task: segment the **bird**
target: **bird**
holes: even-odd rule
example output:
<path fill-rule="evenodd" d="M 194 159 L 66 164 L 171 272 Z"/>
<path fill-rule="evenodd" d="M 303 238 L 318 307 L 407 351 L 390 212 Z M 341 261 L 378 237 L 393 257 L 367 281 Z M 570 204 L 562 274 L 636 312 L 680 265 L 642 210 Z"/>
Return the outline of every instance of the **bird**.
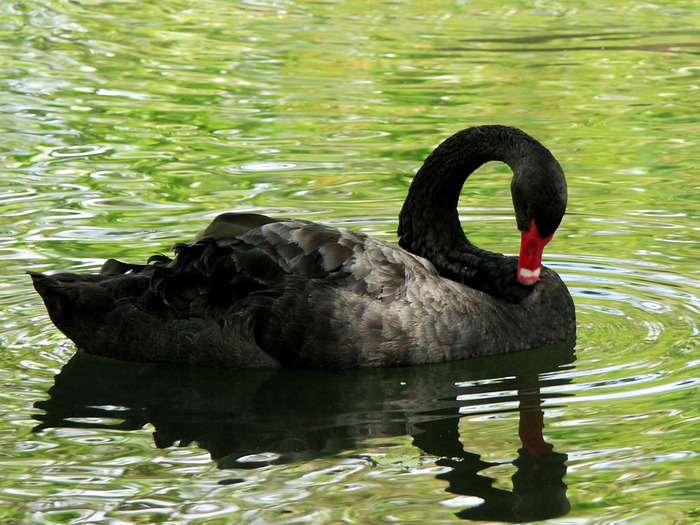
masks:
<path fill-rule="evenodd" d="M 462 129 L 438 145 L 415 174 L 398 219 L 398 244 L 354 231 L 299 219 L 274 218 L 254 213 L 221 213 L 193 241 L 173 246 L 174 257 L 156 254 L 140 265 L 108 259 L 97 274 L 29 273 L 54 325 L 84 352 L 123 360 L 176 363 L 222 368 L 344 369 L 419 365 L 524 351 L 575 339 L 576 325 L 574 302 L 565 284 L 553 270 L 541 265 L 543 250 L 562 221 L 567 206 L 567 184 L 563 169 L 549 150 L 519 128 L 491 124 Z M 458 217 L 458 199 L 468 176 L 490 160 L 507 164 L 513 173 L 510 185 L 516 224 L 521 236 L 519 257 L 482 250 L 468 240 Z"/>

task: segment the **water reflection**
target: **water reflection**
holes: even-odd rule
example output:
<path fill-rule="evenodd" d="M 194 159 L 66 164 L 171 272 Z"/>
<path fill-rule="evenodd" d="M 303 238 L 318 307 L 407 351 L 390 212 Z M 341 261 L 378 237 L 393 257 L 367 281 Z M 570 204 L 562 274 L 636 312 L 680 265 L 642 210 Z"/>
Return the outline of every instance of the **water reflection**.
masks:
<path fill-rule="evenodd" d="M 46 413 L 33 416 L 40 422 L 35 431 L 51 428 L 96 428 L 136 430 L 150 423 L 155 428 L 154 441 L 159 448 L 195 443 L 208 451 L 221 469 L 250 469 L 272 464 L 306 461 L 361 449 L 368 439 L 412 436 L 413 444 L 425 454 L 437 457 L 437 465 L 450 468 L 436 476 L 448 483 L 447 491 L 480 502 L 456 513 L 462 519 L 520 522 L 564 516 L 569 510 L 564 478 L 566 455 L 555 451 L 543 438 L 544 415 L 541 402 L 564 394 L 547 393 L 547 389 L 569 383 L 570 374 L 551 374 L 570 366 L 575 359 L 572 343 L 523 353 L 419 367 L 341 372 L 313 371 L 237 371 L 123 362 L 77 353 L 57 375 L 48 400 L 34 404 Z M 489 413 L 519 411 L 518 434 L 522 445 L 513 464 L 517 470 L 512 477 L 512 491 L 493 487 L 496 481 L 481 472 L 498 464 L 483 461 L 478 453 L 464 449 L 459 423 L 464 414 Z"/>

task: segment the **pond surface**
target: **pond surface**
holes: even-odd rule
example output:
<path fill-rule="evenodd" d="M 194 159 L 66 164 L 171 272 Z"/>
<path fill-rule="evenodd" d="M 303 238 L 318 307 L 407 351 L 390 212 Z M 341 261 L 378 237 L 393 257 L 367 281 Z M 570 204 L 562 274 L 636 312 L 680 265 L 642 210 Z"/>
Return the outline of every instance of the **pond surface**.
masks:
<path fill-rule="evenodd" d="M 0 3 L 0 207 L 1 322 L 0 521 L 4 523 L 426 523 L 547 521 L 559 524 L 684 524 L 698 521 L 699 452 L 700 186 L 700 19 L 695 2 L 385 2 L 352 2 L 9 0 Z M 520 355 L 409 369 L 332 373 L 236 372 L 119 363 L 82 355 L 52 326 L 24 271 L 94 271 L 109 256 L 137 262 L 191 237 L 221 211 L 252 211 L 321 221 L 394 240 L 398 214 L 413 174 L 436 144 L 462 127 L 486 123 L 520 126 L 552 149 L 567 173 L 570 197 L 567 216 L 545 254 L 545 264 L 559 272 L 575 298 L 578 320 L 577 343 Z M 512 215 L 506 166 L 487 165 L 469 179 L 459 204 L 465 230 L 476 243 L 512 255 L 520 239 Z"/>

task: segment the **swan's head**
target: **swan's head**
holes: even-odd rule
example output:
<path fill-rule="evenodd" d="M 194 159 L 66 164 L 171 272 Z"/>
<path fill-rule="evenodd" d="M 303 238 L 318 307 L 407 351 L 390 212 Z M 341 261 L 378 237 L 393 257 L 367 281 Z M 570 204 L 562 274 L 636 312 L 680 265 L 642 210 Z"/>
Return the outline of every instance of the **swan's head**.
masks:
<path fill-rule="evenodd" d="M 563 217 L 567 202 L 567 189 L 565 177 L 561 167 L 548 150 L 542 148 L 546 154 L 530 157 L 527 162 L 514 171 L 511 187 L 517 225 L 521 233 L 521 245 L 518 263 L 517 277 L 520 283 L 527 286 L 534 285 L 540 277 L 542 254 L 545 246 L 551 240 Z"/>

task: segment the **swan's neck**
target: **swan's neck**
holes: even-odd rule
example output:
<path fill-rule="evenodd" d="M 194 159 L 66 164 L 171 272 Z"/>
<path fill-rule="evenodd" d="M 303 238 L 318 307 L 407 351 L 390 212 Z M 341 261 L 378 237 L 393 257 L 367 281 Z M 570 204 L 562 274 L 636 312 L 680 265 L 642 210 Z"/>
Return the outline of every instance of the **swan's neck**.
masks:
<path fill-rule="evenodd" d="M 449 138 L 428 156 L 412 182 L 407 198 L 399 217 L 399 244 L 408 251 L 429 259 L 443 276 L 499 296 L 507 296 L 512 294 L 510 287 L 519 288 L 515 282 L 517 261 L 510 261 L 501 255 L 483 250 L 470 243 L 462 229 L 457 210 L 459 196 L 463 185 L 469 175 L 483 164 L 490 161 L 500 161 L 506 163 L 513 171 L 516 179 L 524 164 L 532 161 L 533 149 L 538 147 L 548 153 L 538 142 L 519 130 L 501 126 L 484 126 L 464 130 Z M 515 295 L 526 293 L 520 289 Z"/>

